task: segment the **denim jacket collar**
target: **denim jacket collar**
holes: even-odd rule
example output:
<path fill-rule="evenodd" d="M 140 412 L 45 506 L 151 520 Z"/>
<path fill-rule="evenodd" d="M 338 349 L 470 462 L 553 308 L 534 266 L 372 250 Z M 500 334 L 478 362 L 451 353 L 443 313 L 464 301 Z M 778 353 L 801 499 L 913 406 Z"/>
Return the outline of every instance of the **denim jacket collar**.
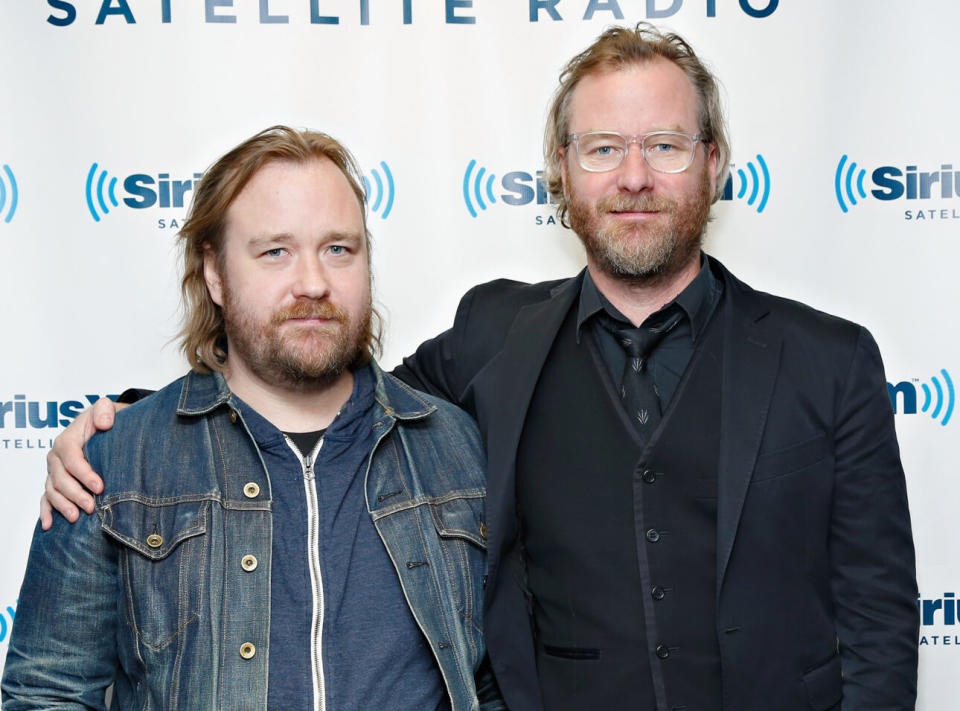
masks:
<path fill-rule="evenodd" d="M 402 420 L 414 420 L 421 419 L 436 411 L 437 407 L 424 399 L 409 387 L 392 376 L 382 371 L 376 362 L 372 360 L 371 365 L 376 380 L 375 399 L 386 415 Z M 183 416 L 196 416 L 203 415 L 230 401 L 232 394 L 221 372 L 215 372 L 206 374 L 191 370 L 183 379 L 180 395 L 177 406 L 177 414 Z"/>

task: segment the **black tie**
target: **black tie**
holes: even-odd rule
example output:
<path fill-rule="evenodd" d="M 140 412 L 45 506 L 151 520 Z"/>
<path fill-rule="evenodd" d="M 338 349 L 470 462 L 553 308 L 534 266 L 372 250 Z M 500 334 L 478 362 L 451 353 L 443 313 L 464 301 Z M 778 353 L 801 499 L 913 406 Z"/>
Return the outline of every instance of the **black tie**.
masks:
<path fill-rule="evenodd" d="M 678 310 L 663 322 L 650 326 L 634 327 L 602 317 L 601 322 L 616 338 L 627 354 L 627 360 L 620 386 L 620 395 L 625 409 L 638 432 L 646 439 L 655 430 L 661 419 L 661 413 L 659 396 L 651 373 L 647 366 L 649 357 L 662 338 L 679 323 L 683 315 L 682 311 Z"/>

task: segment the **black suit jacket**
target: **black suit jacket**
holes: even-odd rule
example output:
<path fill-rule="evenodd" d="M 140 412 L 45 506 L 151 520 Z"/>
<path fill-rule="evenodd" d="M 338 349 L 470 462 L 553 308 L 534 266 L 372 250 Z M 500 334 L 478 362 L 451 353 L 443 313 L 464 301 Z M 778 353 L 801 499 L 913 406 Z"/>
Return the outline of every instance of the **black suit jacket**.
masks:
<path fill-rule="evenodd" d="M 815 710 L 877 711 L 914 709 L 916 693 L 918 622 L 914 553 L 904 479 L 882 364 L 876 343 L 864 328 L 791 301 L 752 290 L 711 258 L 711 266 L 724 284 L 724 341 L 717 533 L 716 600 L 724 711 Z M 542 366 L 562 321 L 579 296 L 581 277 L 530 285 L 502 280 L 475 287 L 461 301 L 453 328 L 420 346 L 395 372 L 408 383 L 458 403 L 476 417 L 486 441 L 489 467 L 487 507 L 488 575 L 485 604 L 485 627 L 490 657 L 505 700 L 513 711 L 542 709 L 534 662 L 532 633 L 517 555 L 514 462 L 526 412 Z"/>

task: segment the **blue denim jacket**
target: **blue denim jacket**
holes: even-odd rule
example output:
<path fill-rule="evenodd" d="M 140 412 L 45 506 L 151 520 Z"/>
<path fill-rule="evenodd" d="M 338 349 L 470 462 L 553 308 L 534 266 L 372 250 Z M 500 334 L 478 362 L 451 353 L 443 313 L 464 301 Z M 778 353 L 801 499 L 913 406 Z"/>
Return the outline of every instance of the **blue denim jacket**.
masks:
<path fill-rule="evenodd" d="M 2 682 L 4 710 L 47 707 L 55 700 L 80 707 L 104 708 L 104 689 L 113 682 L 115 709 L 266 709 L 269 656 L 271 516 L 270 479 L 222 376 L 191 373 L 119 415 L 114 428 L 91 439 L 86 451 L 92 466 L 105 475 L 106 490 L 97 499 L 97 516 L 84 517 L 73 528 L 57 516 L 52 532 L 35 532 Z M 482 604 L 485 551 L 483 448 L 475 425 L 466 414 L 445 402 L 413 390 L 375 367 L 378 436 L 368 463 L 365 485 L 367 508 L 398 573 L 406 598 L 436 657 L 455 710 L 478 708 L 474 675 L 484 655 Z M 252 554 L 259 562 L 254 570 L 246 570 L 242 561 Z"/>

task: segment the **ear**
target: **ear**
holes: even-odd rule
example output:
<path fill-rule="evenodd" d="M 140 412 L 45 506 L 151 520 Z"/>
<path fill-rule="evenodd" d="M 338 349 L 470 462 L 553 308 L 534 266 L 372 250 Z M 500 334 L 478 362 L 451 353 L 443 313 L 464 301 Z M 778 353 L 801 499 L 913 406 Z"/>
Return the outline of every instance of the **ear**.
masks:
<path fill-rule="evenodd" d="M 216 255 L 209 244 L 204 244 L 204 277 L 210 296 L 214 303 L 222 307 L 223 305 L 223 287 L 222 280 L 216 265 L 217 259 Z"/>

